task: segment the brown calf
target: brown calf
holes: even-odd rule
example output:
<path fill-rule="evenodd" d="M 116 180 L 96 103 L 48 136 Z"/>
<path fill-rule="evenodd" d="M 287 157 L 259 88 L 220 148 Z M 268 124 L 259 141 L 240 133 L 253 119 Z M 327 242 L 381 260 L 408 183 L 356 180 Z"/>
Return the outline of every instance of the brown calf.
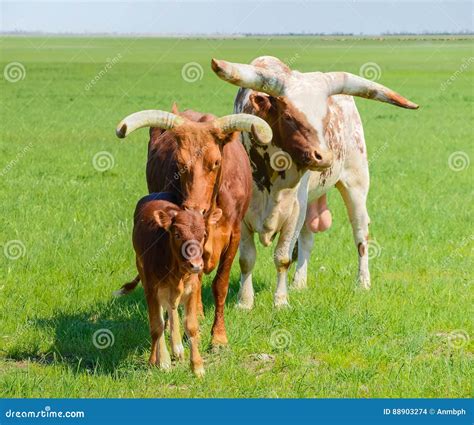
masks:
<path fill-rule="evenodd" d="M 198 212 L 191 210 L 183 210 L 173 203 L 159 199 L 159 194 L 152 194 L 141 199 L 137 205 L 134 217 L 133 244 L 136 254 L 137 269 L 145 291 L 148 309 L 151 338 L 151 352 L 148 363 L 167 369 L 171 366 L 171 359 L 165 343 L 164 331 L 163 310 L 167 309 L 170 320 L 170 327 L 172 354 L 179 360 L 184 359 L 184 350 L 181 340 L 178 310 L 179 303 L 184 304 L 184 326 L 191 345 L 191 368 L 198 377 L 204 374 L 203 362 L 199 350 L 199 330 L 197 318 L 197 298 L 199 294 L 199 280 L 198 275 L 203 269 L 202 253 L 206 231 L 204 217 Z M 223 211 L 215 208 L 207 220 L 211 226 L 216 224 Z"/>
<path fill-rule="evenodd" d="M 222 218 L 216 225 L 208 226 L 208 234 L 204 247 L 204 273 L 209 273 L 218 266 L 217 272 L 212 284 L 212 289 L 215 301 L 215 316 L 212 331 L 212 345 L 227 344 L 227 338 L 224 320 L 224 306 L 228 290 L 230 270 L 239 245 L 240 237 L 240 225 L 250 202 L 252 185 L 250 164 L 244 148 L 239 140 L 238 131 L 245 131 L 252 134 L 252 139 L 261 144 L 268 144 L 272 137 L 271 128 L 261 118 L 246 114 L 236 114 L 220 118 L 192 111 L 178 112 L 175 106 L 172 113 L 161 111 L 141 111 L 127 117 L 117 126 L 117 135 L 122 138 L 140 127 L 151 127 L 148 147 L 147 178 L 149 192 L 169 192 L 175 196 L 179 205 L 207 216 L 217 207 L 222 210 Z M 135 287 L 138 282 L 136 279 L 122 288 L 121 293 L 127 293 Z M 201 296 L 198 309 L 202 312 Z"/>

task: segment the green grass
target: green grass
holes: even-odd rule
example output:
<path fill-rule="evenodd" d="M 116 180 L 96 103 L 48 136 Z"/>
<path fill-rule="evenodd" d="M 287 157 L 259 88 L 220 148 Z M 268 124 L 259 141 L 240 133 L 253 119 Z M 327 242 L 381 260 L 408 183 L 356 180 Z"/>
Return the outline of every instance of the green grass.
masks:
<path fill-rule="evenodd" d="M 26 38 L 0 37 L 2 71 L 10 62 L 20 62 L 26 69 L 25 78 L 17 83 L 1 80 L 0 177 L 0 257 L 1 283 L 0 394 L 9 397 L 468 397 L 472 395 L 473 341 L 448 341 L 455 330 L 474 339 L 472 323 L 472 200 L 473 166 L 455 172 L 447 165 L 451 153 L 461 151 L 472 160 L 473 84 L 473 39 L 353 39 L 281 38 L 225 39 Z M 381 68 L 381 82 L 422 105 L 419 111 L 409 111 L 366 100 L 356 100 L 365 126 L 372 180 L 368 206 L 372 221 L 371 234 L 382 250 L 371 262 L 373 289 L 367 293 L 357 289 L 355 282 L 357 256 L 345 210 L 337 191 L 330 192 L 329 201 L 335 223 L 328 232 L 317 236 L 311 260 L 309 290 L 290 294 L 291 309 L 276 312 L 271 306 L 276 274 L 272 262 L 272 250 L 261 247 L 255 272 L 256 308 L 248 313 L 234 309 L 239 277 L 238 262 L 234 262 L 225 317 L 231 347 L 217 354 L 207 351 L 213 314 L 209 275 L 205 280 L 204 297 L 206 316 L 202 324 L 202 346 L 208 375 L 201 381 L 192 376 L 187 362 L 176 366 L 169 374 L 146 366 L 149 349 L 146 308 L 142 288 L 127 298 L 113 299 L 110 293 L 135 274 L 131 235 L 131 218 L 136 201 L 146 193 L 145 172 L 147 133 L 144 129 L 122 142 L 113 135 L 116 123 L 127 114 L 140 109 L 157 108 L 169 109 L 175 100 L 180 106 L 222 115 L 231 112 L 236 88 L 219 80 L 209 69 L 210 57 L 246 62 L 265 53 L 285 59 L 298 70 L 344 70 L 358 74 L 362 64 L 375 61 Z M 187 62 L 198 62 L 204 70 L 202 79 L 190 84 L 182 79 L 181 70 Z M 94 331 L 105 328 L 114 334 L 114 345 L 100 351 L 92 343 Z M 99 173 L 91 164 L 95 153 L 109 151 L 115 167 Z M 15 261 L 2 253 L 12 240 L 21 240 L 25 254 Z M 88 91 L 85 86 L 115 57 L 119 59 Z M 275 348 L 275 335 L 282 335 L 288 343 Z M 442 84 L 455 74 L 454 81 L 443 90 Z"/>

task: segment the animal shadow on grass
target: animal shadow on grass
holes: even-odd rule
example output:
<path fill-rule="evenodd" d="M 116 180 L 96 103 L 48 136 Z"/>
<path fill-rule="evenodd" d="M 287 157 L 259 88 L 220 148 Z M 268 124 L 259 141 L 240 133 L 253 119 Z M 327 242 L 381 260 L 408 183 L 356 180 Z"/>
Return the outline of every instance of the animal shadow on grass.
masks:
<path fill-rule="evenodd" d="M 5 355 L 8 359 L 16 361 L 32 361 L 40 364 L 65 365 L 74 373 L 92 373 L 102 375 L 115 374 L 125 362 L 128 370 L 149 368 L 146 361 L 150 348 L 150 341 L 148 317 L 146 302 L 142 287 L 140 285 L 135 291 L 119 298 L 112 297 L 102 302 L 93 304 L 89 309 L 72 313 L 62 310 L 47 318 L 34 319 L 29 322 L 34 327 L 54 335 L 52 345 L 46 350 L 39 347 L 39 343 L 25 345 L 20 343 L 9 348 Z M 208 275 L 203 281 L 202 300 L 206 317 L 211 320 L 214 313 L 214 301 L 211 288 L 212 278 Z M 239 277 L 231 277 L 226 305 L 226 309 L 232 308 L 236 303 L 239 286 Z M 256 292 L 263 288 L 263 284 L 256 284 Z"/>
<path fill-rule="evenodd" d="M 27 348 L 17 346 L 10 349 L 7 353 L 7 357 L 13 360 L 29 360 L 44 364 L 68 365 L 74 373 L 112 374 L 131 354 L 136 358 L 127 364 L 127 368 L 143 368 L 147 367 L 145 354 L 150 350 L 150 340 L 146 302 L 141 288 L 129 295 L 117 299 L 112 297 L 104 302 L 94 304 L 87 310 L 70 314 L 65 311 L 60 311 L 52 317 L 36 319 L 32 321 L 32 325 L 46 331 L 52 330 L 54 334 L 54 341 L 46 352 L 34 346 Z M 141 357 L 139 361 L 135 359 Z"/>

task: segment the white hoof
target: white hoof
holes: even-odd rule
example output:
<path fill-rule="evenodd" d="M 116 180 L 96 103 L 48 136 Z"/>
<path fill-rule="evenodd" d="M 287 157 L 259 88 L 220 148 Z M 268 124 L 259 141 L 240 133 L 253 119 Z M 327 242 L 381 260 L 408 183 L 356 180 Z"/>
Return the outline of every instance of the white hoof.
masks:
<path fill-rule="evenodd" d="M 202 365 L 195 368 L 193 368 L 193 373 L 194 373 L 196 377 L 200 378 L 204 377 L 205 373 L 204 367 Z"/>
<path fill-rule="evenodd" d="M 173 355 L 176 359 L 181 360 L 185 359 L 184 358 L 184 348 L 182 344 L 183 343 L 180 343 L 172 348 Z"/>
<path fill-rule="evenodd" d="M 236 307 L 237 309 L 244 310 L 252 310 L 254 306 L 253 301 L 245 301 L 241 300 L 237 302 Z"/>
<path fill-rule="evenodd" d="M 169 371 L 171 368 L 171 361 L 161 361 L 159 364 L 160 369 L 162 369 L 164 371 Z"/>
<path fill-rule="evenodd" d="M 277 308 L 285 308 L 289 307 L 289 303 L 288 300 L 287 295 L 275 295 L 274 302 L 274 306 Z"/>
<path fill-rule="evenodd" d="M 307 289 L 307 283 L 306 279 L 298 279 L 300 280 L 294 279 L 292 283 L 291 288 L 292 290 L 299 291 Z"/>
<path fill-rule="evenodd" d="M 360 288 L 361 288 L 365 290 L 370 290 L 371 286 L 370 276 L 359 276 L 358 281 Z"/>

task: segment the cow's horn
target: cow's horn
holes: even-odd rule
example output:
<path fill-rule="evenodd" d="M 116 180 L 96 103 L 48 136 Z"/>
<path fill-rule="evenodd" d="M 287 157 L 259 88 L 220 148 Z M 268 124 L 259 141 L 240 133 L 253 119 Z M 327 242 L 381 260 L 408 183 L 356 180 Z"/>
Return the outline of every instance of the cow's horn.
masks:
<path fill-rule="evenodd" d="M 248 114 L 232 114 L 219 118 L 215 120 L 215 126 L 219 128 L 226 133 L 237 131 L 243 131 L 251 133 L 257 142 L 264 145 L 271 142 L 273 135 L 271 127 L 262 119 L 256 116 Z"/>
<path fill-rule="evenodd" d="M 155 127 L 168 130 L 182 124 L 186 119 L 172 113 L 160 110 L 143 110 L 129 115 L 119 123 L 116 129 L 116 135 L 120 138 L 124 138 L 137 129 L 145 127 Z"/>
<path fill-rule="evenodd" d="M 223 80 L 233 84 L 244 88 L 248 88 L 266 93 L 276 97 L 284 94 L 285 88 L 285 79 L 277 73 L 268 69 L 259 67 L 252 65 L 233 63 L 222 60 L 212 59 L 211 66 L 214 72 Z"/>
<path fill-rule="evenodd" d="M 418 109 L 418 105 L 410 101 L 394 91 L 382 85 L 349 73 L 343 72 L 329 72 L 324 74 L 328 82 L 329 88 L 329 95 L 343 94 L 362 97 L 392 104 L 403 108 L 412 109 Z"/>

